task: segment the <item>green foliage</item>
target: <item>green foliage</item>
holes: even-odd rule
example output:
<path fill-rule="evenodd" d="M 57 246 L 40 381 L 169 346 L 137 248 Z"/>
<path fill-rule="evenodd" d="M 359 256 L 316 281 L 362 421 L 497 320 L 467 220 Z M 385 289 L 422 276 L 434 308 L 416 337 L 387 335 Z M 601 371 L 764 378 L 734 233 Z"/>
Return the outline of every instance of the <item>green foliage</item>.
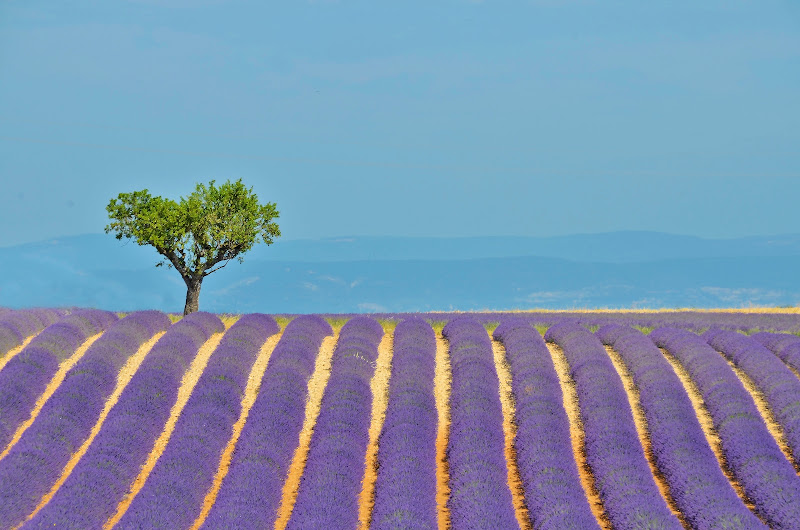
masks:
<path fill-rule="evenodd" d="M 654 326 L 653 326 L 634 325 L 633 327 L 641 332 L 646 335 L 651 333 L 655 328 Z"/>
<path fill-rule="evenodd" d="M 333 329 L 341 329 L 346 323 L 350 318 L 344 317 L 325 317 L 325 320 L 330 324 Z"/>
<path fill-rule="evenodd" d="M 491 322 L 487 322 L 483 324 L 485 328 L 489 334 L 492 334 L 499 325 L 501 323 L 498 321 L 493 321 Z"/>
<path fill-rule="evenodd" d="M 211 181 L 208 186 L 198 183 L 194 192 L 178 201 L 151 195 L 147 189 L 128 193 L 121 193 L 106 206 L 111 222 L 105 228 L 106 233 L 114 232 L 117 239 L 133 239 L 138 245 L 152 245 L 164 258 L 157 266 L 165 264 L 178 270 L 185 281 L 197 281 L 223 267 L 232 259 L 243 260 L 242 254 L 261 241 L 269 245 L 280 235 L 279 225 L 273 220 L 280 217 L 274 202 L 260 205 L 251 188 L 246 188 L 240 179 L 235 182 L 228 181 L 218 187 Z"/>
<path fill-rule="evenodd" d="M 534 328 L 543 336 L 545 335 L 550 326 L 549 324 L 539 323 L 535 324 L 534 323 Z"/>
<path fill-rule="evenodd" d="M 444 327 L 447 323 L 449 321 L 445 320 L 441 320 L 427 319 L 427 320 L 432 327 L 436 332 L 441 333 Z"/>

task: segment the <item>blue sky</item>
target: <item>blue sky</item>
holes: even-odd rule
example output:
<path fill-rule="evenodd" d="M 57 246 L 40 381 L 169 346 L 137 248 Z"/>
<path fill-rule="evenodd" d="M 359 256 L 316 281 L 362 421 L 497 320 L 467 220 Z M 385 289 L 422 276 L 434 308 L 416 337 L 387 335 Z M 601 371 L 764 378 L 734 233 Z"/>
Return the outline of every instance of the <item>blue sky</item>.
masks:
<path fill-rule="evenodd" d="M 152 193 L 176 198 L 192 191 L 195 182 L 242 178 L 263 200 L 278 202 L 284 239 L 354 235 L 458 236 L 481 235 L 554 235 L 621 230 L 652 230 L 717 238 L 800 232 L 800 96 L 800 3 L 795 1 L 681 0 L 386 1 L 249 2 L 214 0 L 67 1 L 0 0 L 0 246 L 103 230 L 106 203 L 120 192 L 148 188 Z"/>

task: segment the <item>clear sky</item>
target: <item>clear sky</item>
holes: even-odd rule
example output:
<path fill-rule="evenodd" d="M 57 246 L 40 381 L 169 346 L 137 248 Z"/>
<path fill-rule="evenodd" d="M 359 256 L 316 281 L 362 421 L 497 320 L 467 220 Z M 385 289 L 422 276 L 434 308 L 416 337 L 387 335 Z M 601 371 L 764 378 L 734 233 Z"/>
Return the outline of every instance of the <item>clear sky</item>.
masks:
<path fill-rule="evenodd" d="M 120 192 L 148 188 L 152 193 L 176 198 L 191 192 L 195 182 L 242 178 L 263 200 L 278 202 L 284 239 L 353 235 L 553 235 L 621 230 L 650 230 L 714 237 L 800 232 L 800 1 L 736 0 L 301 1 L 145 0 L 134 1 L 0 0 L 0 246 L 102 230 L 107 221 L 105 205 Z"/>

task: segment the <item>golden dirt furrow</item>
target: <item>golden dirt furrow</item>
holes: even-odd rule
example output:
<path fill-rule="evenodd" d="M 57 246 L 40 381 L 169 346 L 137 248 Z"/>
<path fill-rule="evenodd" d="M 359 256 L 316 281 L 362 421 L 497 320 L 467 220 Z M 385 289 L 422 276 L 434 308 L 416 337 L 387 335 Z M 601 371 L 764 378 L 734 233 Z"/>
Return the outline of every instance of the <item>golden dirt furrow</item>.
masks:
<path fill-rule="evenodd" d="M 388 391 L 391 372 L 391 365 L 393 353 L 393 340 L 394 326 L 386 326 L 384 335 L 378 347 L 378 354 L 375 371 L 370 383 L 372 394 L 372 402 L 371 421 L 369 431 L 369 439 L 365 459 L 365 472 L 359 497 L 359 529 L 369 529 L 374 503 L 375 484 L 377 476 L 377 464 L 378 438 L 381 432 L 385 418 L 389 395 Z"/>
<path fill-rule="evenodd" d="M 634 382 L 632 375 L 619 354 L 611 347 L 606 345 L 605 349 L 622 381 L 633 416 L 635 427 L 648 464 L 657 486 L 668 507 L 686 529 L 690 527 L 677 506 L 664 476 L 658 468 L 655 461 L 647 421 L 641 404 L 639 391 Z"/>
<path fill-rule="evenodd" d="M 5 355 L 0 358 L 0 370 L 2 370 L 6 364 L 25 348 L 33 339 L 37 335 L 32 335 L 28 337 L 18 346 L 9 350 Z"/>
<path fill-rule="evenodd" d="M 153 448 L 149 454 L 138 475 L 134 480 L 127 494 L 119 504 L 115 514 L 104 524 L 104 530 L 108 530 L 118 523 L 136 496 L 144 485 L 152 470 L 165 449 L 173 432 L 178 419 L 186 404 L 193 390 L 206 367 L 211 356 L 223 338 L 224 332 L 216 333 L 203 344 L 182 378 L 177 394 L 177 399 L 170 411 L 169 417 L 162 432 L 154 444 Z"/>
<path fill-rule="evenodd" d="M 211 486 L 204 499 L 202 510 L 192 525 L 192 530 L 199 528 L 205 521 L 216 499 L 223 481 L 229 470 L 232 455 L 252 407 L 257 397 L 263 377 L 273 352 L 282 335 L 282 331 L 274 335 L 270 336 L 260 350 L 248 376 L 246 387 L 242 398 L 240 415 L 232 429 L 232 435 L 222 453 L 219 465 Z"/>
<path fill-rule="evenodd" d="M 0 461 L 8 454 L 13 447 L 20 439 L 24 433 L 33 423 L 41 411 L 46 402 L 50 399 L 65 378 L 67 373 L 84 355 L 90 346 L 98 339 L 102 336 L 102 332 L 90 337 L 81 344 L 72 355 L 62 362 L 59 367 L 54 376 L 36 402 L 30 417 L 18 427 L 8 445 L 0 455 Z"/>
<path fill-rule="evenodd" d="M 738 367 L 722 353 L 718 352 L 723 359 L 727 362 L 752 398 L 756 406 L 770 433 L 788 461 L 792 464 L 795 469 L 797 474 L 800 475 L 800 459 L 796 459 L 786 441 L 783 428 L 777 420 L 764 394 L 760 391 L 755 383 L 743 370 Z"/>
<path fill-rule="evenodd" d="M 166 331 L 162 331 L 155 334 L 151 339 L 144 343 L 140 347 L 126 362 L 118 374 L 115 389 L 107 400 L 99 417 L 92 429 L 88 437 L 76 452 L 72 454 L 59 478 L 49 492 L 45 495 L 32 513 L 27 517 L 26 521 L 31 519 L 48 503 L 70 475 L 74 468 L 90 446 L 102 427 L 109 413 L 118 401 L 121 394 L 136 372 L 148 353 Z"/>
<path fill-rule="evenodd" d="M 706 439 L 716 458 L 721 469 L 739 497 L 748 508 L 755 513 L 755 506 L 747 497 L 741 485 L 735 477 L 727 462 L 722 449 L 721 440 L 713 424 L 713 420 L 705 404 L 700 391 L 692 380 L 690 375 L 677 358 L 661 347 L 661 352 L 672 367 L 682 384 L 690 400 Z"/>
<path fill-rule="evenodd" d="M 305 466 L 311 438 L 321 407 L 321 401 L 330 375 L 332 358 L 340 332 L 342 326 L 336 326 L 334 330 L 334 334 L 325 338 L 322 343 L 317 357 L 315 361 L 315 369 L 308 383 L 308 397 L 306 402 L 305 419 L 299 435 L 299 443 L 294 453 L 282 491 L 282 496 L 277 515 L 275 530 L 283 530 L 287 525 L 295 503 L 301 479 Z"/>
<path fill-rule="evenodd" d="M 587 461 L 585 451 L 585 435 L 580 414 L 579 402 L 574 381 L 569 373 L 569 365 L 563 352 L 560 347 L 552 343 L 547 343 L 547 347 L 550 353 L 555 368 L 558 375 L 563 397 L 563 404 L 569 420 L 570 428 L 570 434 L 575 460 L 583 489 L 592 511 L 600 527 L 604 529 L 610 529 L 611 525 L 605 511 L 594 481 L 592 473 Z"/>
<path fill-rule="evenodd" d="M 528 530 L 533 527 L 525 501 L 523 487 L 517 463 L 517 456 L 515 446 L 517 427 L 514 420 L 516 411 L 512 390 L 512 378 L 503 344 L 496 340 L 492 340 L 492 347 L 495 366 L 499 381 L 499 393 L 503 415 L 503 427 L 505 439 L 505 446 L 504 450 L 507 464 L 507 479 L 509 488 L 511 492 L 517 522 L 522 530 Z"/>
<path fill-rule="evenodd" d="M 434 394 L 438 416 L 438 423 L 436 445 L 437 484 L 436 495 L 439 530 L 451 529 L 450 513 L 447 504 L 450 492 L 449 485 L 449 466 L 447 460 L 446 452 L 449 441 L 450 421 L 450 409 L 449 405 L 451 389 L 451 369 L 448 343 L 443 337 L 440 329 L 436 329 L 436 343 L 434 385 Z"/>

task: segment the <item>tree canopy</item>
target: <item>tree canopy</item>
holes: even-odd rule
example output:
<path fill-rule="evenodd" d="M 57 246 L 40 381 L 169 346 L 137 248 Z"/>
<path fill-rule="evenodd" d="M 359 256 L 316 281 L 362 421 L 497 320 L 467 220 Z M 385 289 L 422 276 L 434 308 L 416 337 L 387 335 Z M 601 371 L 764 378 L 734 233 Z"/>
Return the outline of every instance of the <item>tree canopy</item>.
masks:
<path fill-rule="evenodd" d="M 155 265 L 175 267 L 187 285 L 187 301 L 184 314 L 198 310 L 200 286 L 204 277 L 224 267 L 234 258 L 243 261 L 243 254 L 261 241 L 270 246 L 281 233 L 275 220 L 280 216 L 275 203 L 259 204 L 257 196 L 239 180 L 235 182 L 227 181 L 217 188 L 213 179 L 208 185 L 197 184 L 194 192 L 178 201 L 151 195 L 147 189 L 120 194 L 109 202 L 106 209 L 112 222 L 105 227 L 105 233 L 115 232 L 116 239 L 128 238 L 140 245 L 152 245 L 164 259 Z"/>

